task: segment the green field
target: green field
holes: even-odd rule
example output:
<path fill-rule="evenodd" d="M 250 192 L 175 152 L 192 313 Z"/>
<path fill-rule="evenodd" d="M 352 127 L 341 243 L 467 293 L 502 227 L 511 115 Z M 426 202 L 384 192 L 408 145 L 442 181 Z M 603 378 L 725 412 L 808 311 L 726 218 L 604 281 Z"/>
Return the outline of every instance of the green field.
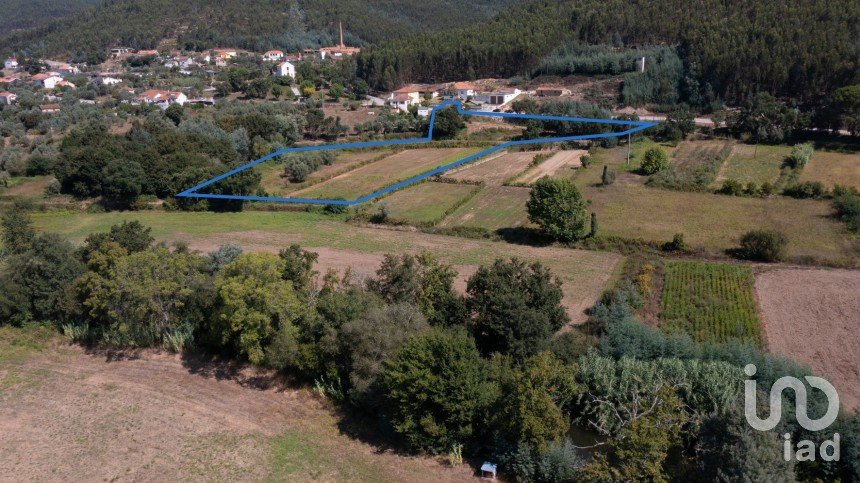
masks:
<path fill-rule="evenodd" d="M 759 184 L 767 182 L 774 184 L 779 177 L 781 168 L 786 158 L 791 153 L 791 148 L 786 146 L 748 145 L 739 143 L 734 145 L 733 152 L 726 162 L 723 169 L 718 177 L 718 183 L 726 179 L 738 181 L 744 184 L 751 182 Z"/>
<path fill-rule="evenodd" d="M 751 268 L 736 265 L 681 261 L 668 261 L 665 265 L 663 290 L 661 300 L 661 327 L 668 332 L 686 332 L 696 340 L 723 342 L 733 339 L 761 345 L 761 329 L 753 292 L 754 277 Z"/>
<path fill-rule="evenodd" d="M 254 167 L 261 175 L 261 187 L 269 194 L 275 196 L 281 196 L 344 173 L 358 167 L 367 162 L 380 159 L 390 154 L 391 150 L 372 150 L 368 151 L 341 151 L 331 165 L 322 166 L 317 170 L 311 173 L 306 181 L 301 183 L 292 183 L 282 176 L 285 165 L 283 161 L 283 157 L 274 159 Z"/>
<path fill-rule="evenodd" d="M 433 225 L 439 221 L 454 208 L 471 197 L 476 190 L 481 190 L 480 186 L 467 184 L 430 182 L 426 182 L 396 192 L 374 204 L 374 212 L 377 206 L 384 205 L 388 211 L 389 218 L 393 221 L 417 225 Z"/>
<path fill-rule="evenodd" d="M 528 225 L 528 218 L 525 208 L 525 204 L 528 199 L 530 191 L 528 188 L 500 186 L 491 186 L 484 189 L 473 198 L 461 206 L 445 219 L 441 225 L 446 227 L 457 226 L 476 228 L 482 228 L 493 231 L 502 228 L 508 228 Z"/>

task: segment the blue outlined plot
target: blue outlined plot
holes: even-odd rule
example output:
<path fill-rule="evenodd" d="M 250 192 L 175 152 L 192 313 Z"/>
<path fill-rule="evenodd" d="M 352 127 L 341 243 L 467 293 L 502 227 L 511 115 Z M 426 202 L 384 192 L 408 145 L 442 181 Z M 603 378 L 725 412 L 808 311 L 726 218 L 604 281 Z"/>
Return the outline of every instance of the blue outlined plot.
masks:
<path fill-rule="evenodd" d="M 656 126 L 656 122 L 609 119 L 535 115 L 497 112 L 465 111 L 459 101 L 448 100 L 436 105 L 431 112 L 427 137 L 418 138 L 307 146 L 281 149 L 178 193 L 177 197 L 290 203 L 351 206 L 366 202 L 445 172 L 511 146 L 607 138 L 624 136 Z M 199 193 L 198 191 L 228 177 L 284 154 L 299 152 L 381 147 L 427 143 L 431 142 L 437 111 L 449 106 L 454 106 L 461 115 L 571 122 L 626 126 L 631 126 L 622 131 L 510 141 L 488 148 L 458 160 L 385 187 L 352 200 L 313 198 L 215 194 Z"/>

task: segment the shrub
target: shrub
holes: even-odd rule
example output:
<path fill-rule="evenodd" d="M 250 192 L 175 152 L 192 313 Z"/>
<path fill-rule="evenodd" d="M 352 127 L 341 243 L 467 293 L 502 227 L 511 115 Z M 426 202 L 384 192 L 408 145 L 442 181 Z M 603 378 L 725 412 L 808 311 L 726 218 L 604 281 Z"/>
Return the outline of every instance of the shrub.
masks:
<path fill-rule="evenodd" d="M 800 199 L 815 198 L 820 198 L 826 194 L 826 190 L 821 182 L 805 182 L 796 184 L 784 190 L 785 195 Z"/>
<path fill-rule="evenodd" d="M 26 174 L 29 176 L 33 176 L 46 175 L 50 173 L 53 167 L 54 162 L 50 157 L 40 154 L 34 154 L 27 159 Z"/>
<path fill-rule="evenodd" d="M 765 197 L 769 196 L 773 194 L 775 190 L 775 188 L 773 184 L 769 182 L 763 182 L 760 188 L 760 195 L 764 197 Z"/>
<path fill-rule="evenodd" d="M 602 185 L 607 186 L 613 184 L 616 178 L 615 172 L 609 170 L 607 165 L 604 165 L 603 172 L 601 178 Z"/>
<path fill-rule="evenodd" d="M 783 259 L 788 241 L 787 237 L 782 232 L 767 230 L 754 230 L 746 233 L 741 237 L 739 253 L 741 257 L 751 260 L 755 260 L 769 262 L 775 262 Z"/>
<path fill-rule="evenodd" d="M 593 161 L 592 155 L 590 154 L 586 154 L 582 156 L 581 155 L 580 161 L 583 168 L 587 168 Z"/>
<path fill-rule="evenodd" d="M 740 196 L 743 192 L 743 185 L 739 182 L 735 180 L 731 179 L 726 179 L 723 183 L 722 187 L 720 188 L 719 193 L 734 196 Z"/>
<path fill-rule="evenodd" d="M 666 251 L 684 251 L 687 247 L 684 238 L 683 233 L 676 233 L 673 237 L 672 241 L 665 243 L 662 248 Z"/>
<path fill-rule="evenodd" d="M 833 202 L 838 217 L 847 224 L 849 230 L 855 232 L 860 232 L 860 195 L 850 194 L 843 194 L 835 198 Z"/>
<path fill-rule="evenodd" d="M 791 167 L 795 169 L 802 169 L 810 159 L 814 152 L 813 143 L 802 143 L 794 146 L 788 158 L 788 161 Z"/>
<path fill-rule="evenodd" d="M 654 146 L 645 151 L 641 167 L 643 174 L 648 175 L 652 175 L 662 170 L 666 169 L 669 165 L 667 156 L 663 150 L 656 146 Z"/>
<path fill-rule="evenodd" d="M 760 192 L 760 190 L 757 184 L 756 183 L 751 181 L 747 183 L 746 187 L 744 189 L 744 194 L 751 196 L 759 196 Z"/>

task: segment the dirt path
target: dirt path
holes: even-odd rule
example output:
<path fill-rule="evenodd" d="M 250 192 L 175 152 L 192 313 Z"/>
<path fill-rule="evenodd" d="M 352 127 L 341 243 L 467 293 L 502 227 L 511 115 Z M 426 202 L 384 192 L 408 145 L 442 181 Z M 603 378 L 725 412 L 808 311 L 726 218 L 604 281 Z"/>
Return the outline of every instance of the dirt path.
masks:
<path fill-rule="evenodd" d="M 449 468 L 434 460 L 401 456 L 345 435 L 353 430 L 308 390 L 289 388 L 271 374 L 236 365 L 146 351 L 117 359 L 111 354 L 87 354 L 81 347 L 59 344 L 23 358 L 0 358 L 0 480 L 31 481 L 125 481 L 226 480 L 258 481 L 265 479 L 288 481 L 462 481 L 472 479 L 470 467 Z M 0 355 L 9 350 L 8 342 L 0 340 Z"/>
<path fill-rule="evenodd" d="M 787 356 L 801 363 L 809 364 L 816 374 L 829 380 L 838 390 L 843 407 L 851 409 L 860 406 L 860 271 L 851 270 L 795 269 L 771 270 L 757 275 L 755 285 L 767 343 L 772 352 Z"/>
<path fill-rule="evenodd" d="M 551 176 L 564 166 L 572 166 L 576 167 L 581 166 L 581 157 L 588 152 L 584 150 L 568 150 L 559 152 L 522 175 L 516 181 L 520 183 L 530 184 L 545 176 Z"/>

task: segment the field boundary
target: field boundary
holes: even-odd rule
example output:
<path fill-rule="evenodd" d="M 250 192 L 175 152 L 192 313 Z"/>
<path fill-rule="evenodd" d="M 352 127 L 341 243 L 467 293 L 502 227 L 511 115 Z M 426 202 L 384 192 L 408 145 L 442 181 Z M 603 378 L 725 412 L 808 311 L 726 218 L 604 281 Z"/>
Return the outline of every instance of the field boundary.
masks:
<path fill-rule="evenodd" d="M 618 137 L 642 131 L 658 124 L 654 122 L 560 116 L 550 116 L 495 112 L 482 112 L 463 110 L 461 102 L 449 100 L 436 105 L 431 112 L 427 137 L 391 140 L 308 146 L 281 149 L 178 193 L 177 197 L 273 202 L 281 203 L 319 204 L 351 206 L 363 203 L 400 189 L 511 146 Z M 285 153 L 363 148 L 425 143 L 431 143 L 436 116 L 439 110 L 453 105 L 461 115 L 571 122 L 633 126 L 625 131 L 511 141 L 488 148 L 451 163 L 436 168 L 351 200 L 315 198 L 285 197 L 200 193 L 200 190 L 228 177 L 246 170 Z"/>

